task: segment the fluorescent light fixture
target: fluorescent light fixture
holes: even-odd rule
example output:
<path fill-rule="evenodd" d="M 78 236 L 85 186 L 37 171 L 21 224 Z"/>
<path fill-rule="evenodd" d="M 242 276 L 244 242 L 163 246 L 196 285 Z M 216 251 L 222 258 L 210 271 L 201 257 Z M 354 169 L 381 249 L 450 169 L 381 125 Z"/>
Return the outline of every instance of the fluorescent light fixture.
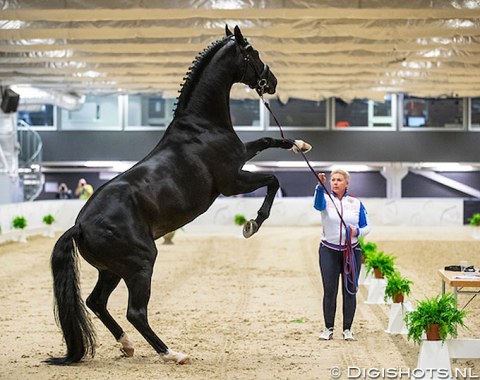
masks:
<path fill-rule="evenodd" d="M 260 170 L 258 166 L 253 164 L 246 164 L 242 167 L 242 171 L 243 170 L 251 172 L 259 171 Z"/>
<path fill-rule="evenodd" d="M 367 165 L 361 164 L 347 164 L 343 165 L 333 165 L 328 168 L 328 170 L 333 170 L 338 169 L 345 170 L 349 172 L 361 172 L 370 171 L 374 170 L 374 169 Z"/>
<path fill-rule="evenodd" d="M 84 166 L 88 167 L 97 168 L 103 167 L 107 168 L 114 167 L 116 163 L 117 164 L 121 164 L 120 163 L 119 161 L 85 161 Z"/>
<path fill-rule="evenodd" d="M 302 168 L 307 167 L 306 163 L 303 161 L 277 161 L 275 164 L 276 167 L 285 168 Z"/>
<path fill-rule="evenodd" d="M 133 166 L 133 163 L 125 162 L 114 162 L 113 166 L 112 164 L 112 169 L 117 172 L 120 173 L 121 173 L 129 169 Z"/>
<path fill-rule="evenodd" d="M 437 171 L 451 171 L 456 172 L 456 171 L 460 172 L 465 171 L 474 171 L 475 169 L 472 165 L 450 162 L 442 163 L 426 162 L 427 163 L 423 163 L 419 164 L 420 168 L 426 168 L 431 169 Z"/>

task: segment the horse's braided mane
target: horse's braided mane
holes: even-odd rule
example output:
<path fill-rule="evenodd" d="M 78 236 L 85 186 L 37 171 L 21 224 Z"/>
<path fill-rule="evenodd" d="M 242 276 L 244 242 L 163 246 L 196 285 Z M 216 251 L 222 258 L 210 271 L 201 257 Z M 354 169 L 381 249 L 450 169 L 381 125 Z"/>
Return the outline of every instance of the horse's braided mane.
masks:
<path fill-rule="evenodd" d="M 174 110 L 174 114 L 181 110 L 182 105 L 186 105 L 188 103 L 189 97 L 198 80 L 199 76 L 205 67 L 214 55 L 230 38 L 227 36 L 219 40 L 213 42 L 206 48 L 196 56 L 184 77 L 184 81 L 181 85 L 180 95 L 177 98 L 176 107 Z"/>

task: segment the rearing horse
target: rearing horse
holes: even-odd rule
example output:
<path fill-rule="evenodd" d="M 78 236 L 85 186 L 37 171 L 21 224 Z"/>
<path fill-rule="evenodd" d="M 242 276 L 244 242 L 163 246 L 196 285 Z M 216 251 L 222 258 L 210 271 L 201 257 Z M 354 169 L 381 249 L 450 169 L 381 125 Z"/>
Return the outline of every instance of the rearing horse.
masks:
<path fill-rule="evenodd" d="M 66 357 L 46 359 L 49 364 L 64 365 L 76 362 L 95 351 L 95 333 L 84 304 L 80 296 L 77 261 L 79 252 L 85 260 L 98 270 L 98 282 L 85 302 L 119 342 L 125 355 L 132 356 L 134 351 L 133 345 L 123 330 L 110 314 L 106 307 L 109 296 L 123 278 L 129 292 L 127 318 L 164 360 L 183 364 L 191 361 L 187 355 L 170 350 L 150 327 L 147 318 L 147 307 L 150 297 L 152 272 L 157 253 L 155 240 L 167 233 L 181 227 L 206 211 L 220 194 L 228 196 L 250 192 L 267 185 L 267 194 L 255 220 L 250 220 L 244 229 L 245 238 L 253 235 L 268 217 L 279 183 L 274 175 L 242 171 L 243 164 L 262 150 L 272 147 L 307 151 L 311 146 L 301 141 L 266 138 L 243 144 L 233 129 L 229 107 L 229 93 L 234 82 L 241 82 L 255 89 L 259 94 L 276 92 L 276 78 L 259 58 L 259 54 L 243 37 L 238 27 L 231 33 L 226 27 L 226 37 L 214 43 L 196 58 L 180 93 L 174 117 L 160 142 L 144 159 L 97 190 L 81 210 L 74 225 L 59 238 L 53 250 L 51 261 L 53 275 L 56 319 L 62 330 L 67 348 Z"/>

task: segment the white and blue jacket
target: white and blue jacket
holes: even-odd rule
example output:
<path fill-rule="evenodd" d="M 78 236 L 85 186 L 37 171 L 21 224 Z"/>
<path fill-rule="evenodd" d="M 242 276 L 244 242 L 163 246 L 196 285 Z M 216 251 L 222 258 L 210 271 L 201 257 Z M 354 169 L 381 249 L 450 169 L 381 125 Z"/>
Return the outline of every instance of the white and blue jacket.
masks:
<path fill-rule="evenodd" d="M 345 242 L 346 235 L 345 228 L 342 223 L 333 203 L 331 199 L 325 196 L 324 190 L 318 183 L 315 189 L 314 208 L 321 212 L 322 217 L 323 233 L 322 243 L 328 247 L 337 250 L 344 250 L 346 245 Z M 367 235 L 371 228 L 368 223 L 367 214 L 366 209 L 359 199 L 345 193 L 341 200 L 332 192 L 332 198 L 345 223 L 357 231 L 357 236 L 352 238 L 352 247 L 358 246 L 358 237 Z"/>

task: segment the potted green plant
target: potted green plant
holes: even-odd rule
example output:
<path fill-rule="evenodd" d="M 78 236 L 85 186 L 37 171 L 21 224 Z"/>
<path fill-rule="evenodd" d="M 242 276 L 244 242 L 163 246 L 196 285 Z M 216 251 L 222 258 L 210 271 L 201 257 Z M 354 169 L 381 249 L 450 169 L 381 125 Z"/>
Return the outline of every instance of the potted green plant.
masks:
<path fill-rule="evenodd" d="M 48 231 L 46 235 L 50 237 L 52 237 L 54 236 L 53 223 L 55 222 L 55 218 L 50 214 L 48 214 L 43 217 L 43 223 L 45 223 L 48 227 Z"/>
<path fill-rule="evenodd" d="M 363 253 L 362 258 L 362 263 L 365 263 L 369 254 L 373 253 L 371 252 L 376 252 L 377 248 L 376 244 L 372 242 L 365 242 L 364 237 L 360 237 L 358 240 Z"/>
<path fill-rule="evenodd" d="M 425 332 L 427 336 L 427 340 L 441 340 L 443 343 L 447 337 L 457 338 L 458 334 L 458 327 L 465 327 L 464 323 L 464 319 L 466 315 L 466 311 L 458 309 L 456 299 L 449 293 L 426 299 L 420 302 L 415 310 L 407 313 L 404 319 L 408 330 L 407 339 L 411 339 L 416 343 L 420 343 Z"/>
<path fill-rule="evenodd" d="M 43 222 L 48 225 L 52 225 L 55 221 L 55 218 L 50 214 L 48 214 L 43 217 Z"/>
<path fill-rule="evenodd" d="M 13 228 L 16 229 L 24 229 L 27 225 L 27 221 L 25 217 L 21 216 L 17 216 L 13 219 L 12 224 Z"/>
<path fill-rule="evenodd" d="M 244 225 L 247 221 L 246 217 L 242 214 L 236 214 L 234 217 L 234 223 L 237 225 Z"/>
<path fill-rule="evenodd" d="M 469 225 L 473 227 L 473 231 L 472 234 L 473 238 L 478 239 L 480 239 L 480 213 L 474 213 L 471 218 L 468 219 L 469 223 Z"/>
<path fill-rule="evenodd" d="M 384 299 L 386 303 L 389 298 L 395 303 L 404 303 L 404 295 L 409 295 L 411 290 L 409 286 L 413 284 L 413 282 L 402 276 L 398 270 L 395 270 L 387 276 L 387 284 L 385 288 L 385 295 Z"/>
<path fill-rule="evenodd" d="M 391 274 L 394 270 L 394 261 L 396 257 L 391 255 L 386 254 L 382 251 L 374 251 L 376 252 L 371 252 L 367 255 L 365 265 L 367 275 L 368 274 L 373 271 L 376 279 L 383 278 L 387 275 Z"/>
<path fill-rule="evenodd" d="M 15 216 L 12 222 L 12 225 L 14 229 L 21 229 L 20 242 L 26 242 L 26 235 L 24 231 L 27 225 L 27 221 L 25 217 L 23 216 Z"/>

